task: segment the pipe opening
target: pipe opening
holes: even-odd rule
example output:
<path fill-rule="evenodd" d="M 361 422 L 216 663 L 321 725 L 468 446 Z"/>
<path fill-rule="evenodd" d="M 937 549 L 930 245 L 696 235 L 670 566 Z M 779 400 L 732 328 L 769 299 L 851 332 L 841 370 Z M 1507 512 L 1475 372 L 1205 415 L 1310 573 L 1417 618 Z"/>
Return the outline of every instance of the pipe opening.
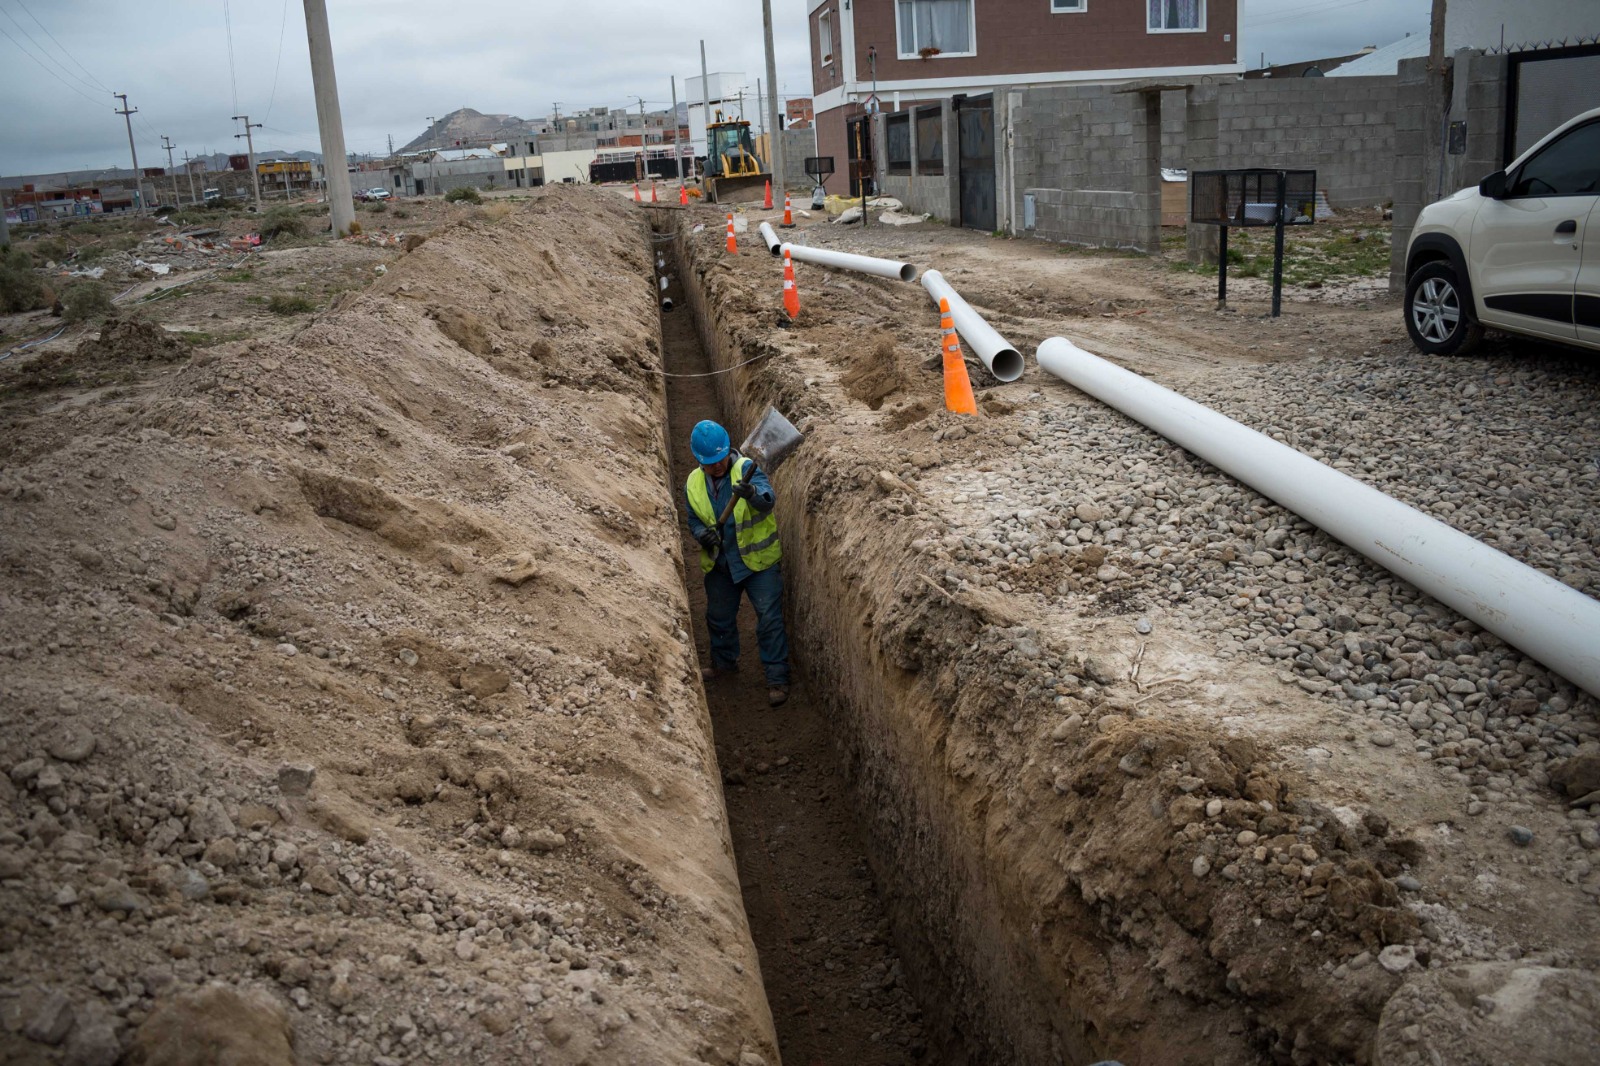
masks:
<path fill-rule="evenodd" d="M 1024 369 L 1024 363 L 1020 352 L 1011 348 L 1003 348 L 994 353 L 991 370 L 996 379 L 1003 383 L 1014 381 L 1021 377 Z"/>

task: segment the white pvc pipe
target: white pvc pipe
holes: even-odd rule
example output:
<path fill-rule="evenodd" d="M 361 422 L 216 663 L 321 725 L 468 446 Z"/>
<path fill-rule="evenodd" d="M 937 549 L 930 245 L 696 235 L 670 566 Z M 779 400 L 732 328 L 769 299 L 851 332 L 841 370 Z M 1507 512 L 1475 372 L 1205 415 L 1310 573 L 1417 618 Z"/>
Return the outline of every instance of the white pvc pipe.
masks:
<path fill-rule="evenodd" d="M 1158 432 L 1290 510 L 1595 695 L 1600 696 L 1600 602 L 1363 483 L 1216 412 L 1078 348 L 1064 337 L 1046 339 L 1036 352 L 1040 367 Z"/>
<path fill-rule="evenodd" d="M 770 224 L 764 221 L 758 227 L 759 233 L 766 243 L 772 255 L 781 257 L 781 242 Z"/>
<path fill-rule="evenodd" d="M 993 376 L 1002 383 L 1017 380 L 1023 374 L 1023 360 L 1021 354 L 993 329 L 944 279 L 939 271 L 930 269 L 923 272 L 921 282 L 936 306 L 942 298 L 948 301 L 953 324 L 958 333 L 978 355 Z"/>
<path fill-rule="evenodd" d="M 896 261 L 787 243 L 781 246 L 776 254 L 781 255 L 786 248 L 794 260 L 843 269 L 849 269 L 877 276 L 909 282 L 917 276 L 915 265 Z"/>

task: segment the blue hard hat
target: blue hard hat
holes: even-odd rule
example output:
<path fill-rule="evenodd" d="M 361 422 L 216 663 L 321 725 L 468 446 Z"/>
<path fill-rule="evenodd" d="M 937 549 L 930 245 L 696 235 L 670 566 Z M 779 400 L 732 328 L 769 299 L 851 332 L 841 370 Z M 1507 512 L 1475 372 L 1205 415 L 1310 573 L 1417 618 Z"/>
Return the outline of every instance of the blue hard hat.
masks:
<path fill-rule="evenodd" d="M 730 448 L 730 438 L 724 427 L 714 421 L 702 420 L 692 430 L 690 443 L 692 454 L 701 465 L 711 465 L 720 461 L 728 455 Z"/>

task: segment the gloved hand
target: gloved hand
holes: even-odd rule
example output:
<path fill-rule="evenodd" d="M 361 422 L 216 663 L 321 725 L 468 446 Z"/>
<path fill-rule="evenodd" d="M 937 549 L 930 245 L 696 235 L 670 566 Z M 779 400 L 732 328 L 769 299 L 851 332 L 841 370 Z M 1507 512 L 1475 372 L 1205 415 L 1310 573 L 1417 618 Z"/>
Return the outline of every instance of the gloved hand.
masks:
<path fill-rule="evenodd" d="M 719 532 L 712 528 L 705 528 L 695 537 L 703 549 L 709 552 L 715 551 L 721 547 L 722 540 Z"/>
<path fill-rule="evenodd" d="M 747 479 L 733 486 L 732 491 L 733 495 L 741 499 L 748 501 L 756 495 L 756 489 L 752 482 Z"/>

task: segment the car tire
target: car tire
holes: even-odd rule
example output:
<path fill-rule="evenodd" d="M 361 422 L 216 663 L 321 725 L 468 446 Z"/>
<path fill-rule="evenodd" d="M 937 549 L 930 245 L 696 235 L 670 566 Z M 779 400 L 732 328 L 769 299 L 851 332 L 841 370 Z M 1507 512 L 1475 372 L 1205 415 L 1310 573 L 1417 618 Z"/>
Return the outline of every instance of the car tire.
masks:
<path fill-rule="evenodd" d="M 1483 328 L 1471 318 L 1470 302 L 1451 264 L 1444 261 L 1432 261 L 1421 265 L 1407 280 L 1403 307 L 1406 329 L 1414 345 L 1423 353 L 1448 356 L 1468 354 L 1482 340 Z"/>

